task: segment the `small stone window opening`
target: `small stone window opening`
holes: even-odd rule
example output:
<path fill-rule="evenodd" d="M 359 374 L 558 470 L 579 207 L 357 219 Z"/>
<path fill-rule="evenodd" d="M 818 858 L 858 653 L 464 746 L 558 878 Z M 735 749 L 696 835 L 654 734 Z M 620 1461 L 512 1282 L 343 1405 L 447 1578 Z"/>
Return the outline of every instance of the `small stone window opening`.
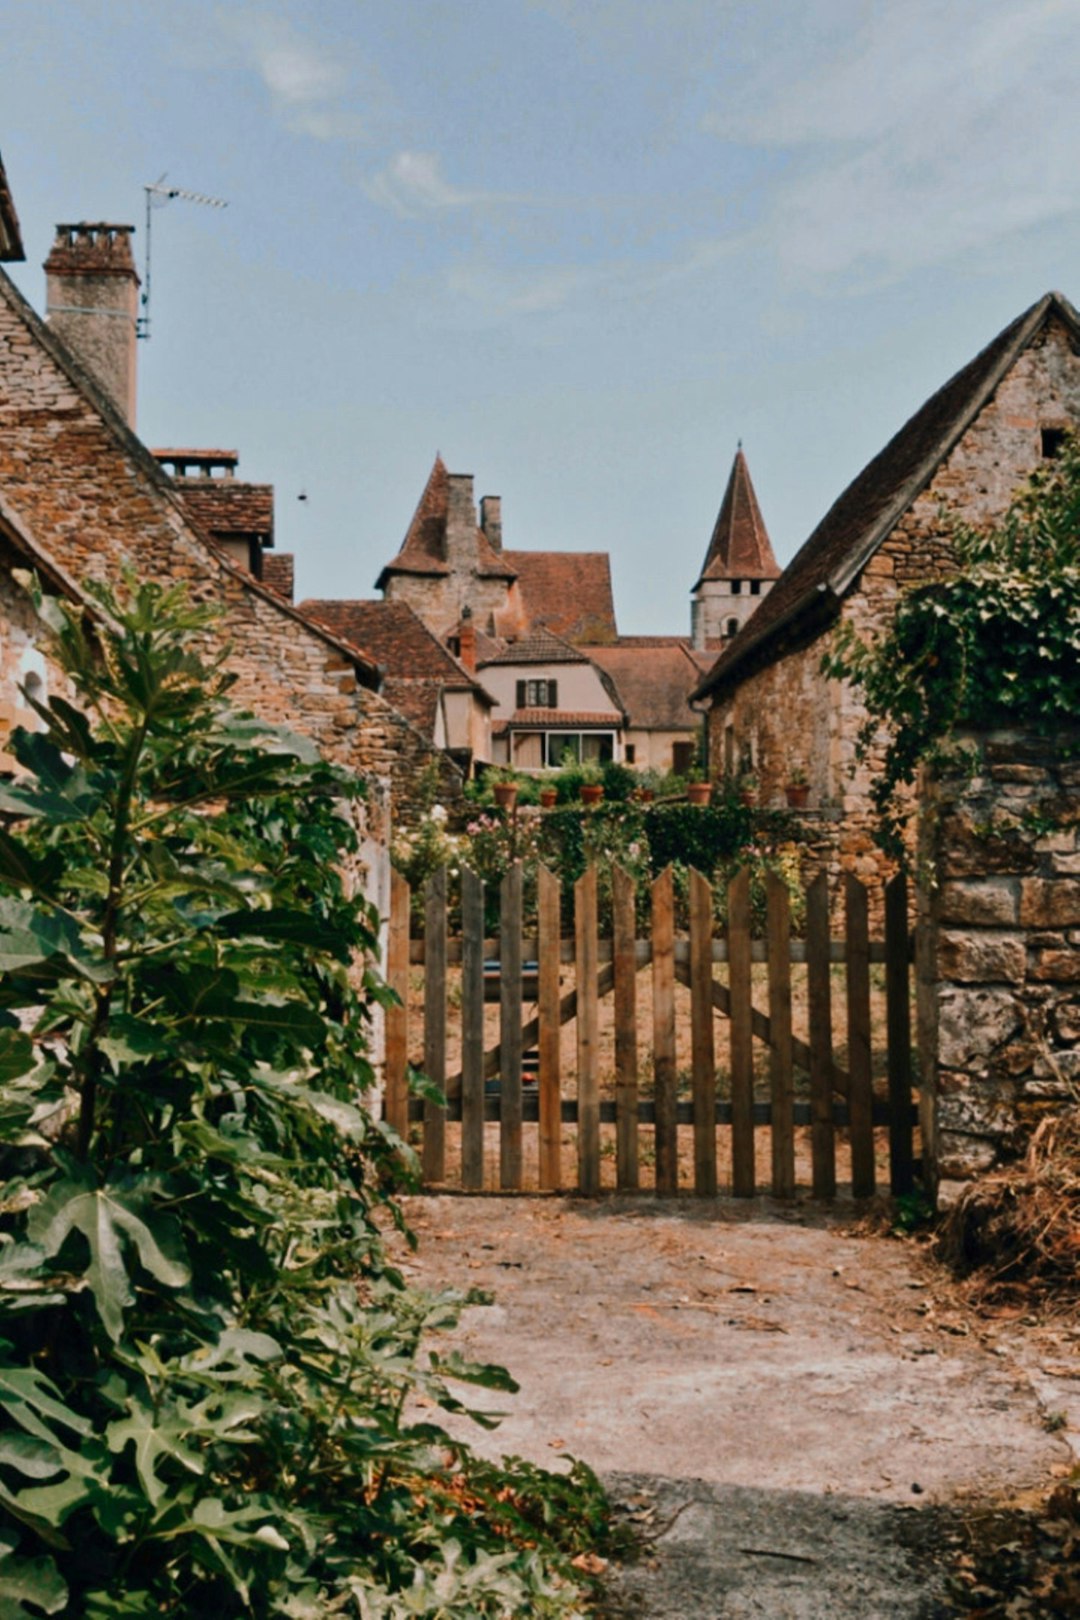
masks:
<path fill-rule="evenodd" d="M 1067 430 L 1063 427 L 1042 427 L 1040 431 L 1041 443 L 1041 454 L 1043 459 L 1055 459 L 1060 455 L 1064 445 Z"/>
<path fill-rule="evenodd" d="M 750 582 L 750 593 L 752 596 L 756 596 L 760 595 L 760 580 L 755 579 Z"/>
<path fill-rule="evenodd" d="M 741 579 L 736 579 L 731 582 L 731 594 L 736 595 L 741 595 L 743 582 Z"/>
<path fill-rule="evenodd" d="M 733 637 L 737 634 L 739 627 L 739 622 L 737 618 L 731 618 L 727 621 L 726 628 L 726 634 L 729 638 Z"/>

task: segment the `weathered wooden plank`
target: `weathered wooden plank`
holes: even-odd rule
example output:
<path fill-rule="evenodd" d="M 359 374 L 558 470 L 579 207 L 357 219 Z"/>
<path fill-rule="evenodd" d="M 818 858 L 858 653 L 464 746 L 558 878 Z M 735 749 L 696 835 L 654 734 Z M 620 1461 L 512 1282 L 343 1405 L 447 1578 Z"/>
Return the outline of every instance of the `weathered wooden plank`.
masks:
<path fill-rule="evenodd" d="M 523 1118 L 525 1122 L 536 1122 L 539 1117 L 539 1100 L 535 1090 L 523 1096 Z M 692 1126 L 694 1114 L 692 1099 L 688 1098 L 677 1102 L 676 1121 L 679 1126 Z M 656 1116 L 654 1101 L 642 1098 L 639 1102 L 639 1124 L 645 1126 L 654 1125 Z M 561 1113 L 563 1125 L 577 1123 L 578 1107 L 576 1098 L 562 1098 Z M 832 1115 L 836 1129 L 846 1128 L 851 1124 L 847 1104 L 834 1100 Z M 794 1105 L 795 1126 L 805 1127 L 811 1124 L 810 1102 L 797 1100 Z M 600 1104 L 600 1122 L 612 1125 L 616 1124 L 616 1106 L 614 1098 L 603 1098 Z M 754 1103 L 753 1115 L 755 1126 L 767 1126 L 770 1122 L 771 1104 L 764 1101 Z M 716 1105 L 716 1122 L 718 1127 L 730 1127 L 732 1118 L 730 1102 L 718 1101 Z M 885 1128 L 889 1122 L 889 1109 L 886 1100 L 874 1103 L 874 1124 Z M 488 1122 L 496 1122 L 499 1117 L 499 1099 L 496 1094 L 485 1097 L 485 1116 Z M 410 1120 L 419 1121 L 423 1116 L 423 1102 L 413 1096 L 410 1100 Z M 448 1120 L 460 1120 L 461 1100 L 451 1098 L 448 1104 Z M 913 1107 L 911 1112 L 912 1124 L 917 1123 L 917 1110 Z"/>
<path fill-rule="evenodd" d="M 537 1047 L 540 1035 L 539 1017 L 526 1021 L 521 1027 L 520 1047 L 523 1052 L 528 1052 Z M 577 1017 L 577 993 L 575 989 L 567 992 L 559 1001 L 559 1023 L 564 1025 Z M 611 962 L 598 971 L 596 982 L 596 995 L 601 1000 L 612 991 L 614 982 L 614 968 Z M 486 1080 L 499 1074 L 501 1065 L 501 1043 L 484 1052 L 484 1076 Z M 454 1097 L 460 1089 L 460 1075 L 455 1075 L 448 1081 L 448 1095 Z"/>
<path fill-rule="evenodd" d="M 561 924 L 560 913 L 560 885 L 557 877 L 542 865 L 538 871 L 538 1019 L 539 1091 L 539 1180 L 541 1188 L 552 1189 L 561 1186 L 561 1175 L 560 970 L 559 945 Z"/>
<path fill-rule="evenodd" d="M 886 885 L 885 898 L 887 1037 L 888 1047 L 888 1086 L 890 1106 L 890 1186 L 894 1196 L 911 1191 L 914 1183 L 913 1140 L 911 1122 L 912 1078 L 907 879 L 900 872 Z"/>
<path fill-rule="evenodd" d="M 692 1099 L 694 1107 L 694 1171 L 695 1191 L 702 1196 L 715 1196 L 717 1188 L 715 1106 L 716 1102 L 716 1063 L 712 995 L 712 972 L 713 894 L 711 886 L 700 872 L 691 868 L 689 878 Z"/>
<path fill-rule="evenodd" d="M 583 1195 L 595 1194 L 600 1188 L 599 1083 L 598 1067 L 597 927 L 597 876 L 595 867 L 590 867 L 575 884 L 576 973 L 578 993 L 577 1026 L 578 1106 L 578 1186 Z"/>
<path fill-rule="evenodd" d="M 387 1007 L 385 1018 L 385 1118 L 399 1135 L 405 1137 L 408 1126 L 408 1026 L 410 885 L 397 870 L 391 872 L 390 911 L 388 923 L 386 977 L 388 987 L 397 995 L 397 1003 Z"/>
<path fill-rule="evenodd" d="M 462 1067 L 461 1073 L 462 1143 L 462 1186 L 467 1190 L 477 1190 L 483 1187 L 484 1155 L 484 1088 L 483 1065 L 484 1026 L 483 934 L 484 912 L 484 886 L 478 874 L 464 867 L 461 872 L 461 894 L 463 945 L 461 993 Z"/>
<path fill-rule="evenodd" d="M 447 981 L 446 947 L 447 935 L 447 872 L 444 866 L 432 874 L 425 885 L 425 937 L 427 945 L 424 994 L 424 1071 L 430 1081 L 445 1093 L 446 1087 Z M 445 1107 L 432 1100 L 425 1100 L 424 1129 L 421 1159 L 423 1176 L 426 1182 L 442 1182 L 445 1178 Z"/>
<path fill-rule="evenodd" d="M 868 899 L 866 888 L 852 872 L 845 877 L 845 920 L 847 939 L 846 978 L 850 1129 L 853 1196 L 857 1198 L 873 1197 L 875 1190 L 875 1158 L 874 1154 Z"/>
<path fill-rule="evenodd" d="M 424 943 L 422 937 L 410 940 L 410 963 L 415 966 L 424 965 Z M 561 939 L 559 948 L 561 964 L 568 965 L 574 962 L 574 940 L 569 936 Z M 651 959 L 651 946 L 649 940 L 639 939 L 636 943 L 638 969 L 648 965 Z M 805 941 L 793 938 L 790 944 L 790 960 L 794 965 L 806 962 Z M 538 938 L 532 935 L 524 935 L 522 943 L 523 955 L 526 960 L 534 960 L 538 954 Z M 726 939 L 715 938 L 712 947 L 713 963 L 723 963 L 728 960 Z M 461 962 L 462 946 L 460 938 L 454 937 L 448 942 L 448 962 L 454 966 Z M 834 965 L 845 961 L 844 940 L 833 939 L 830 943 L 830 958 Z M 602 937 L 598 943 L 598 960 L 602 965 L 612 960 L 612 940 Z M 768 962 L 765 940 L 754 940 L 752 944 L 752 961 L 758 964 Z M 675 942 L 675 958 L 677 963 L 689 963 L 689 941 L 683 937 Z M 883 941 L 873 941 L 870 946 L 872 963 L 885 963 L 885 949 Z M 484 942 L 485 957 L 490 960 L 497 959 L 499 954 L 498 938 L 487 938 Z"/>
<path fill-rule="evenodd" d="M 658 1194 L 675 1193 L 678 1188 L 677 1106 L 677 1070 L 674 989 L 674 898 L 672 872 L 669 866 L 654 881 L 651 887 L 652 915 L 652 966 L 655 1127 L 655 1187 Z"/>
<path fill-rule="evenodd" d="M 616 1165 L 617 1187 L 635 1191 L 639 1185 L 638 1130 L 637 1020 L 636 1015 L 635 882 L 620 865 L 613 867 L 614 1025 L 616 1108 Z"/>
<path fill-rule="evenodd" d="M 736 1197 L 752 1197 L 755 1190 L 755 1168 L 752 1023 L 750 874 L 745 866 L 736 875 L 728 889 L 728 933 L 731 1010 L 730 1026 L 733 1192 Z"/>
<path fill-rule="evenodd" d="M 521 1190 L 523 1174 L 522 1133 L 521 1018 L 522 992 L 522 876 L 520 863 L 515 860 L 504 874 L 500 890 L 500 929 L 501 951 L 500 975 L 501 1117 L 500 1142 L 500 1186 L 505 1190 Z"/>
<path fill-rule="evenodd" d="M 790 956 L 790 895 L 786 884 L 777 873 L 768 873 L 766 879 L 769 1020 L 770 1033 L 769 1052 L 772 1194 L 779 1198 L 793 1198 L 795 1193 L 794 1115 L 794 1087 Z"/>
<path fill-rule="evenodd" d="M 807 981 L 809 1021 L 812 1175 L 812 1187 L 815 1198 L 833 1199 L 836 1191 L 835 1140 L 832 1110 L 832 1075 L 831 984 L 829 954 L 829 905 L 827 875 L 820 871 L 807 890 Z"/>

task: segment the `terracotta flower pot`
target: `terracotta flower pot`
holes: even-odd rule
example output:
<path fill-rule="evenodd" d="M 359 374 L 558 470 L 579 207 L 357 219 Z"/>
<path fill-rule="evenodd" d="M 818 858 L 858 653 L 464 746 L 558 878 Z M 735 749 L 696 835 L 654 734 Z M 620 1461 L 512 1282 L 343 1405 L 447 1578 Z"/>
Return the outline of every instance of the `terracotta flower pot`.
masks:
<path fill-rule="evenodd" d="M 516 803 L 518 792 L 518 787 L 516 783 L 494 783 L 493 788 L 493 794 L 496 805 L 505 810 L 512 810 Z"/>
<path fill-rule="evenodd" d="M 690 782 L 687 786 L 687 797 L 690 804 L 704 806 L 709 804 L 712 796 L 712 784 L 708 782 Z"/>
<path fill-rule="evenodd" d="M 785 791 L 788 806 L 792 808 L 805 808 L 808 802 L 809 794 L 809 784 L 790 784 L 786 786 Z"/>
<path fill-rule="evenodd" d="M 586 805 L 596 805 L 603 799 L 604 789 L 602 784 L 584 783 L 580 789 L 581 802 Z"/>
<path fill-rule="evenodd" d="M 645 803 L 650 803 L 654 801 L 655 794 L 653 788 L 639 787 L 634 791 L 634 796 L 638 802 Z"/>
<path fill-rule="evenodd" d="M 557 802 L 557 790 L 554 788 L 545 788 L 540 790 L 539 800 L 540 804 L 543 809 L 549 809 L 554 808 Z"/>

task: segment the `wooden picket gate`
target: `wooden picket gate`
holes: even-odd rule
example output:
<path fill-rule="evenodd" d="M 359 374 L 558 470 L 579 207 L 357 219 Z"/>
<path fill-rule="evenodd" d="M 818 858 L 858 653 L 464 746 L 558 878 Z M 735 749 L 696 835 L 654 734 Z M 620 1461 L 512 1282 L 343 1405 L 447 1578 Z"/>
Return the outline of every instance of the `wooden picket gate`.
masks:
<path fill-rule="evenodd" d="M 461 938 L 448 938 L 447 871 L 436 872 L 425 887 L 423 937 L 410 939 L 410 890 L 398 873 L 393 880 L 386 975 L 400 1002 L 387 1013 L 385 1114 L 400 1134 L 419 1129 L 424 1185 L 459 1185 L 465 1191 L 563 1188 L 591 1196 L 603 1190 L 602 1157 L 613 1160 L 615 1188 L 630 1191 L 643 1186 L 642 1161 L 651 1161 L 657 1194 L 680 1191 L 680 1126 L 692 1140 L 692 1189 L 703 1196 L 729 1189 L 741 1198 L 766 1190 L 756 1151 L 767 1126 L 771 1193 L 789 1199 L 797 1192 L 797 1161 L 809 1160 L 811 1194 L 823 1200 L 837 1196 L 837 1136 L 850 1148 L 850 1191 L 856 1199 L 877 1189 L 875 1131 L 887 1130 L 890 1191 L 900 1194 L 913 1186 L 914 1162 L 908 909 L 905 878 L 898 876 L 885 888 L 885 940 L 869 940 L 867 889 L 851 875 L 845 881 L 843 939 L 831 939 L 827 879 L 822 872 L 806 890 L 805 939 L 792 939 L 789 890 L 777 877 L 768 878 L 765 939 L 752 939 L 750 877 L 744 870 L 729 887 L 726 929 L 715 930 L 712 887 L 698 872 L 690 873 L 689 932 L 676 937 L 673 875 L 668 869 L 652 883 L 650 937 L 636 938 L 634 882 L 620 869 L 613 873 L 611 938 L 598 934 L 596 869 L 588 870 L 574 888 L 574 936 L 563 939 L 559 881 L 543 867 L 538 875 L 536 936 L 523 938 L 522 874 L 515 865 L 501 882 L 499 938 L 484 940 L 484 888 L 474 872 L 461 870 Z M 690 1095 L 679 1099 L 676 984 L 689 989 Z M 639 1075 L 639 973 L 651 965 L 651 1074 Z M 598 1049 L 600 1002 L 613 996 L 613 1074 L 602 1088 Z M 422 1051 L 410 1052 L 409 975 L 423 963 Z M 485 1047 L 485 964 L 498 975 L 498 1040 Z M 845 1067 L 835 1057 L 833 968 L 843 963 Z M 805 964 L 805 1039 L 793 1031 L 792 963 Z M 716 1015 L 729 1024 L 728 1096 L 718 1098 Z M 884 1018 L 871 1019 L 871 963 L 884 964 Z M 448 1014 L 460 1007 L 459 1064 L 448 1073 Z M 445 1100 L 410 1094 L 409 1068 L 421 1069 Z M 753 1005 L 753 963 L 766 963 L 767 1011 Z M 754 1042 L 768 1050 L 768 1072 L 755 1099 Z M 573 1064 L 565 1064 L 560 1035 L 570 1020 L 577 1024 Z M 728 1134 L 730 1177 L 718 1174 L 718 1128 Z M 523 1054 L 538 1053 L 536 1084 L 523 1080 Z M 571 1167 L 563 1138 L 566 1125 L 576 1126 L 576 1164 Z M 561 992 L 562 964 L 572 964 L 574 988 Z M 687 1151 L 681 1180 L 691 1183 Z M 531 960 L 527 992 L 522 969 Z"/>

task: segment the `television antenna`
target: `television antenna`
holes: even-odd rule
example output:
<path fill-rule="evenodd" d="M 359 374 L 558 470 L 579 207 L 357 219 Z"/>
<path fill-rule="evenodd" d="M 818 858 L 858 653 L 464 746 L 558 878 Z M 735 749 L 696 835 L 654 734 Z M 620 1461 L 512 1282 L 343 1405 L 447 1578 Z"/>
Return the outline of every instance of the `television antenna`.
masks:
<path fill-rule="evenodd" d="M 140 303 L 143 311 L 137 322 L 137 338 L 150 338 L 151 246 L 151 228 L 154 209 L 163 207 L 173 200 L 184 200 L 206 206 L 220 209 L 228 206 L 228 201 L 166 184 L 166 174 L 162 174 L 156 182 L 144 186 L 146 202 L 145 249 L 143 284 Z"/>

